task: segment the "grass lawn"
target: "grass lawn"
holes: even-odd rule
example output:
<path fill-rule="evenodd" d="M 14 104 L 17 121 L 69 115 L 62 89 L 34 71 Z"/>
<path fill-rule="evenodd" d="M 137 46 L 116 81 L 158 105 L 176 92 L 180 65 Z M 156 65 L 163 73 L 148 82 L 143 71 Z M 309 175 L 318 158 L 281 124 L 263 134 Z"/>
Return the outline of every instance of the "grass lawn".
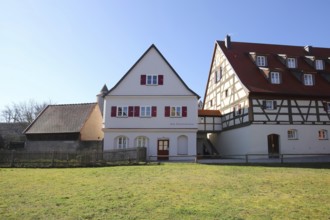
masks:
<path fill-rule="evenodd" d="M 330 169 L 247 166 L 206 165 L 183 163 L 170 163 L 162 165 L 132 166 L 97 168 L 39 169 L 4 168 L 0 169 L 0 219 L 325 219 L 330 220 Z"/>

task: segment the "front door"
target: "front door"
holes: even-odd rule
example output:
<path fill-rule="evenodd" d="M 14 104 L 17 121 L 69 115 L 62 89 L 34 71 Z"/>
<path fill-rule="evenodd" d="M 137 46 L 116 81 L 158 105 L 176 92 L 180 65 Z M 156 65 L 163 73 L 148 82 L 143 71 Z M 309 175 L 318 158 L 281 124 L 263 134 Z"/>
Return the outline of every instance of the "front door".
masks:
<path fill-rule="evenodd" d="M 169 156 L 169 140 L 158 140 L 158 160 L 167 160 L 169 159 L 168 154 Z"/>
<path fill-rule="evenodd" d="M 271 134 L 269 135 L 268 136 L 268 150 L 269 158 L 279 158 L 279 135 L 275 134 Z"/>

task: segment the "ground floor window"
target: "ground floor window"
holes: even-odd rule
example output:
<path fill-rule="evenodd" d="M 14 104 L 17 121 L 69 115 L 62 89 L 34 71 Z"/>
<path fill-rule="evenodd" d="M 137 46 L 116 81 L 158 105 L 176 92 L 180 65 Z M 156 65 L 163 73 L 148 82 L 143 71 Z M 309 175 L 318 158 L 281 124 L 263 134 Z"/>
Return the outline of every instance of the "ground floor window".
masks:
<path fill-rule="evenodd" d="M 147 147 L 148 145 L 148 138 L 144 136 L 140 136 L 136 138 L 135 145 L 137 147 Z"/>
<path fill-rule="evenodd" d="M 298 139 L 298 133 L 296 129 L 291 129 L 287 131 L 289 141 L 290 140 L 294 140 Z"/>
<path fill-rule="evenodd" d="M 128 138 L 124 136 L 121 136 L 117 138 L 117 148 L 121 149 L 128 148 Z"/>
<path fill-rule="evenodd" d="M 328 138 L 328 134 L 327 130 L 323 129 L 322 129 L 318 131 L 318 136 L 319 140 L 327 140 Z"/>

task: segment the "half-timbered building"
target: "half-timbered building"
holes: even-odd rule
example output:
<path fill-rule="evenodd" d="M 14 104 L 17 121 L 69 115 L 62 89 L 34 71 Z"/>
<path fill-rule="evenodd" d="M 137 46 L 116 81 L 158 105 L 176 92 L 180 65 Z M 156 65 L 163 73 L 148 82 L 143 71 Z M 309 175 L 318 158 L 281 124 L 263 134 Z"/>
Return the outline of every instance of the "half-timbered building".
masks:
<path fill-rule="evenodd" d="M 330 49 L 307 46 L 292 46 L 265 44 L 232 42 L 228 35 L 224 41 L 216 41 L 204 98 L 204 110 L 220 110 L 222 116 L 221 121 L 221 132 L 208 135 L 220 154 L 226 155 L 243 154 L 269 154 L 275 156 L 279 154 L 297 154 L 330 153 L 330 143 L 329 139 L 330 125 Z"/>

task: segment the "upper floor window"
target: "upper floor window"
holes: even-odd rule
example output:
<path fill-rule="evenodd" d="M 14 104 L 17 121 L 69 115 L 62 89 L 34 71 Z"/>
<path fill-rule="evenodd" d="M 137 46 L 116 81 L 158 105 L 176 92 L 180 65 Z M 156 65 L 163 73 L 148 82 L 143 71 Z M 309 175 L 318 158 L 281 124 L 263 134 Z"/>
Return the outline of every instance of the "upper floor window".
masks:
<path fill-rule="evenodd" d="M 165 117 L 187 117 L 187 106 L 165 106 Z"/>
<path fill-rule="evenodd" d="M 215 72 L 215 81 L 216 83 L 220 81 L 222 77 L 222 67 L 220 67 L 220 69 L 216 71 Z"/>
<path fill-rule="evenodd" d="M 128 117 L 128 107 L 126 106 L 122 107 L 117 107 L 117 117 Z"/>
<path fill-rule="evenodd" d="M 264 56 L 256 56 L 256 62 L 257 66 L 266 66 L 267 64 L 266 57 Z"/>
<path fill-rule="evenodd" d="M 303 78 L 304 85 L 309 86 L 315 85 L 314 84 L 313 75 L 311 74 L 305 74 L 304 73 Z"/>
<path fill-rule="evenodd" d="M 263 108 L 267 110 L 273 110 L 277 108 L 277 102 L 273 100 L 264 100 L 263 103 Z"/>
<path fill-rule="evenodd" d="M 150 74 L 146 75 L 141 75 L 140 82 L 141 85 L 163 85 L 164 77 L 163 75 L 155 75 Z"/>
<path fill-rule="evenodd" d="M 151 107 L 149 106 L 141 106 L 140 109 L 140 117 L 151 117 Z"/>
<path fill-rule="evenodd" d="M 298 139 L 298 133 L 296 129 L 291 129 L 287 131 L 288 139 L 290 140 L 294 140 Z"/>
<path fill-rule="evenodd" d="M 318 131 L 318 136 L 319 140 L 327 140 L 328 138 L 328 134 L 327 130 L 323 129 L 322 129 Z"/>
<path fill-rule="evenodd" d="M 324 70 L 324 64 L 323 60 L 315 60 L 315 69 L 318 70 Z"/>
<path fill-rule="evenodd" d="M 290 68 L 297 68 L 296 58 L 287 58 L 287 67 Z"/>
<path fill-rule="evenodd" d="M 121 149 L 128 148 L 128 138 L 124 136 L 121 136 L 117 138 L 117 148 Z"/>
<path fill-rule="evenodd" d="M 241 115 L 242 113 L 241 104 L 239 104 L 235 106 L 234 109 L 234 114 L 237 115 Z"/>
<path fill-rule="evenodd" d="M 280 73 L 278 72 L 271 72 L 270 75 L 270 80 L 272 84 L 280 84 L 280 79 L 281 81 L 280 77 Z"/>

